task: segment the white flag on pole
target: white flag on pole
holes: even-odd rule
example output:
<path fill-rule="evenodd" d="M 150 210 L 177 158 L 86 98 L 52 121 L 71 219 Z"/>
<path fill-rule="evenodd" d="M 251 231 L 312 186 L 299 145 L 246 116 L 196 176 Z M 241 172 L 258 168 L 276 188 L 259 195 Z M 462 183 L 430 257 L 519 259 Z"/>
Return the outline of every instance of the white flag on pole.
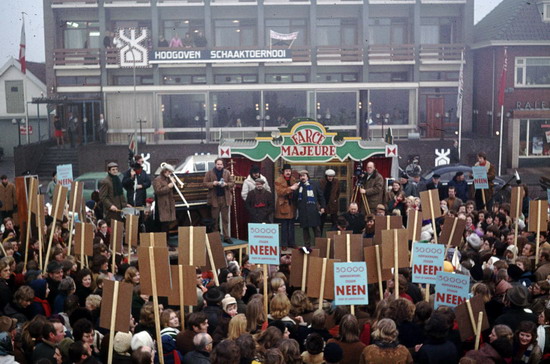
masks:
<path fill-rule="evenodd" d="M 279 33 L 272 30 L 270 30 L 270 37 L 271 39 L 282 40 L 296 40 L 298 36 L 299 32 L 294 32 L 286 34 L 284 33 Z"/>
<path fill-rule="evenodd" d="M 462 52 L 459 77 L 458 91 L 457 100 L 457 117 L 460 118 L 462 114 L 463 99 L 464 89 L 464 53 Z"/>

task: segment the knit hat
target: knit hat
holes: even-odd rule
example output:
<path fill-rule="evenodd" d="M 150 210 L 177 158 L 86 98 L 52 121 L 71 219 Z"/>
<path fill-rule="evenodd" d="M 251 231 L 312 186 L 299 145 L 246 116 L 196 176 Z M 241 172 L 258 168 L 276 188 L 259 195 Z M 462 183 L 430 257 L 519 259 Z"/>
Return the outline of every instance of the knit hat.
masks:
<path fill-rule="evenodd" d="M 126 332 L 117 332 L 114 339 L 114 344 L 113 348 L 116 353 L 121 354 L 127 353 L 130 350 L 131 346 L 132 339 L 132 335 L 130 332 L 124 333 Z"/>
<path fill-rule="evenodd" d="M 228 305 L 237 304 L 237 302 L 235 298 L 228 294 L 226 294 L 224 299 L 222 301 L 222 307 L 223 311 L 227 312 Z"/>
<path fill-rule="evenodd" d="M 223 300 L 224 296 L 222 291 L 218 288 L 217 287 L 213 287 L 208 289 L 208 291 L 203 294 L 203 299 L 210 305 L 216 305 Z"/>
<path fill-rule="evenodd" d="M 506 249 L 506 251 L 511 251 L 514 255 L 515 258 L 518 254 L 518 250 L 517 246 L 513 245 L 509 245 Z"/>
<path fill-rule="evenodd" d="M 514 285 L 506 291 L 506 295 L 510 303 L 520 308 L 528 306 L 528 292 L 527 288 L 522 285 Z"/>
<path fill-rule="evenodd" d="M 481 246 L 482 241 L 478 235 L 474 233 L 471 233 L 466 239 L 466 240 L 471 247 L 476 250 L 479 250 Z"/>
<path fill-rule="evenodd" d="M 131 348 L 133 352 L 141 347 L 146 346 L 153 348 L 154 346 L 153 340 L 150 335 L 147 331 L 141 331 L 133 336 L 131 340 Z"/>
<path fill-rule="evenodd" d="M 326 362 L 331 363 L 337 363 L 341 361 L 343 357 L 343 351 L 341 347 L 336 343 L 330 343 L 325 346 L 324 351 L 324 358 Z"/>
<path fill-rule="evenodd" d="M 518 266 L 515 264 L 510 264 L 507 269 L 508 276 L 513 280 L 511 281 L 518 281 L 525 272 Z"/>
<path fill-rule="evenodd" d="M 336 174 L 334 170 L 332 169 L 328 169 L 325 171 L 325 175 L 328 176 L 335 176 Z"/>
<path fill-rule="evenodd" d="M 64 357 L 68 357 L 69 349 L 70 345 L 75 341 L 70 338 L 65 338 L 58 344 L 59 350 L 60 348 L 61 353 Z"/>
<path fill-rule="evenodd" d="M 376 208 L 378 210 L 384 210 L 384 211 L 386 210 L 386 206 L 382 204 L 378 204 Z"/>

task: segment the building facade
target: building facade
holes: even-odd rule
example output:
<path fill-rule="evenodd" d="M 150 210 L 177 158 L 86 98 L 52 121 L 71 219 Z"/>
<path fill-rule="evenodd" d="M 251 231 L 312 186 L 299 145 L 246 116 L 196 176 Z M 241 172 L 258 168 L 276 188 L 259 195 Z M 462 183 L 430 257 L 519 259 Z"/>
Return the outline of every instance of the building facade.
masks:
<path fill-rule="evenodd" d="M 260 131 L 275 131 L 294 117 L 311 117 L 334 130 L 353 136 L 379 138 L 390 125 L 396 138 L 406 138 L 412 132 L 426 138 L 453 138 L 458 130 L 457 103 L 459 71 L 464 50 L 464 86 L 463 131 L 472 132 L 472 107 L 473 59 L 468 45 L 473 42 L 473 0 L 180 0 L 44 0 L 48 96 L 66 96 L 75 103 L 68 107 L 70 111 L 90 120 L 97 120 L 103 111 L 109 124 L 108 142 L 112 144 L 128 143 L 128 136 L 138 129 L 146 143 L 216 142 L 222 138 L 248 138 Z M 121 50 L 127 45 L 118 30 L 134 28 L 139 36 L 144 29 L 148 34 L 141 44 L 150 54 L 149 64 L 121 67 Z M 88 135 L 95 135 L 93 123 L 88 123 Z"/>
<path fill-rule="evenodd" d="M 475 42 L 472 47 L 474 55 L 474 101 L 473 118 L 476 132 L 480 137 L 500 134 L 501 110 L 499 103 L 499 93 L 503 66 L 507 55 L 507 70 L 504 89 L 503 133 L 506 157 L 503 162 L 504 166 L 515 168 L 521 167 L 550 166 L 550 0 L 539 0 L 530 3 L 521 1 L 503 0 L 496 8 L 475 26 Z"/>

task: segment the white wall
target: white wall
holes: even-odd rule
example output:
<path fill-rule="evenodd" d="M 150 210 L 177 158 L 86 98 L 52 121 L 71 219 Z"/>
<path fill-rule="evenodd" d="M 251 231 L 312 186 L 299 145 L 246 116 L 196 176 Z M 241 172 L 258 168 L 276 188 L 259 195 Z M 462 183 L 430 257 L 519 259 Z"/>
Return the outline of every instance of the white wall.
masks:
<path fill-rule="evenodd" d="M 24 79 L 26 90 L 25 100 L 31 102 L 33 97 L 41 97 L 41 92 L 45 95 L 47 94 L 45 85 L 40 85 L 40 86 L 33 82 L 30 77 L 26 77 L 15 67 L 11 65 L 5 73 L 0 76 L 0 119 L 12 119 L 14 118 L 19 119 L 25 116 L 25 114 L 8 114 L 6 106 L 5 81 L 12 81 Z M 28 104 L 28 109 L 29 117 L 31 120 L 37 116 L 37 108 L 35 104 Z M 46 117 L 47 113 L 47 109 L 45 104 L 40 105 L 40 118 Z M 27 76 L 29 76 L 29 71 L 27 68 Z"/>

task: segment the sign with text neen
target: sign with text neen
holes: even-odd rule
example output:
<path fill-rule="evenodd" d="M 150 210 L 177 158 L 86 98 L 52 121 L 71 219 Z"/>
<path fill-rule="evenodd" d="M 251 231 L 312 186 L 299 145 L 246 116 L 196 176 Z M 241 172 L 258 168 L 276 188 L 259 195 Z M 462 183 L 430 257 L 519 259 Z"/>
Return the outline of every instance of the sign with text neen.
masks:
<path fill-rule="evenodd" d="M 260 224 L 248 223 L 249 249 L 249 260 L 251 264 L 268 264 L 279 265 L 279 224 Z"/>
<path fill-rule="evenodd" d="M 435 291 L 434 309 L 436 309 L 440 306 L 448 306 L 453 308 L 460 304 L 464 303 L 469 297 L 469 292 L 470 278 L 464 275 L 440 271 L 438 271 L 436 278 L 437 281 Z"/>
<path fill-rule="evenodd" d="M 473 166 L 472 169 L 474 179 L 474 183 L 475 189 L 489 189 L 488 179 L 487 174 L 487 169 L 483 166 Z"/>
<path fill-rule="evenodd" d="M 57 180 L 59 184 L 70 189 L 73 181 L 73 173 L 72 164 L 67 164 L 63 165 L 58 165 L 56 170 L 57 172 Z"/>
<path fill-rule="evenodd" d="M 412 282 L 417 283 L 436 284 L 436 274 L 443 269 L 444 256 L 445 252 L 445 246 L 440 244 L 432 244 L 415 242 L 413 245 L 413 263 Z"/>
<path fill-rule="evenodd" d="M 367 275 L 367 266 L 365 262 L 350 262 L 344 263 L 334 262 L 334 278 L 335 300 L 335 305 L 368 305 Z"/>

